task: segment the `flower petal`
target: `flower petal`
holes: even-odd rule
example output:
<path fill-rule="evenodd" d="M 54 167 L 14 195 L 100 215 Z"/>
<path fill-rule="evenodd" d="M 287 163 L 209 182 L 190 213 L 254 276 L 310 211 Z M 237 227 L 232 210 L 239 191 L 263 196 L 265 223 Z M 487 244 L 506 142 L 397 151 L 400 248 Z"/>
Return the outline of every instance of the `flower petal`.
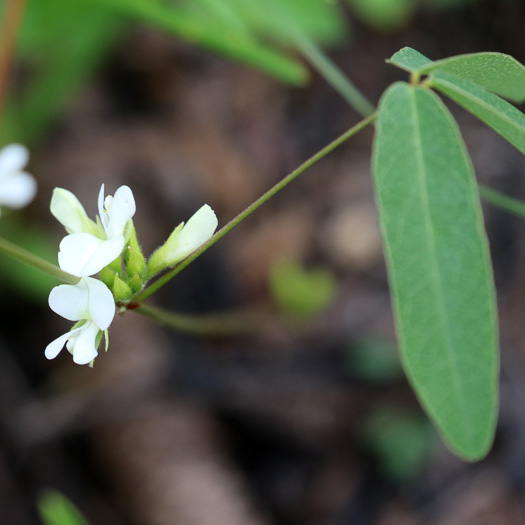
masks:
<path fill-rule="evenodd" d="M 26 147 L 20 144 L 11 144 L 0 150 L 0 176 L 6 175 L 23 170 L 29 159 L 29 153 Z"/>
<path fill-rule="evenodd" d="M 86 319 L 92 319 L 96 324 L 100 330 L 106 330 L 113 320 L 115 313 L 115 302 L 112 294 L 108 287 L 100 280 L 87 277 L 83 279 L 87 285 L 88 295 L 88 303 L 89 315 Z"/>
<path fill-rule="evenodd" d="M 17 172 L 8 177 L 0 177 L 0 204 L 13 208 L 20 208 L 25 206 L 34 199 L 37 189 L 37 183 L 33 176 L 24 172 Z"/>
<path fill-rule="evenodd" d="M 111 210 L 108 210 L 109 220 L 106 230 L 108 238 L 111 238 L 123 235 L 126 224 L 133 216 L 136 211 L 136 206 L 132 190 L 127 186 L 121 186 L 116 192 L 113 198 Z"/>
<path fill-rule="evenodd" d="M 62 270 L 81 277 L 93 275 L 112 262 L 120 255 L 124 247 L 125 241 L 123 236 L 108 240 L 103 240 L 88 233 L 77 233 L 67 236 L 60 242 L 60 251 L 58 255 L 59 266 Z"/>
<path fill-rule="evenodd" d="M 75 332 L 79 332 L 81 329 L 76 329 L 62 335 L 47 345 L 45 352 L 45 357 L 48 359 L 54 359 L 60 352 L 69 338 L 73 335 L 75 335 Z"/>
<path fill-rule="evenodd" d="M 96 338 L 100 330 L 98 327 L 92 320 L 81 327 L 79 334 L 75 336 L 74 343 L 71 348 L 73 355 L 73 361 L 77 364 L 82 365 L 90 363 L 98 354 L 95 344 Z"/>
<path fill-rule="evenodd" d="M 99 217 L 105 232 L 109 219 L 109 218 L 106 212 L 105 213 L 104 202 L 104 198 L 105 186 L 103 183 L 99 191 L 98 200 L 98 205 Z"/>
<path fill-rule="evenodd" d="M 169 248 L 166 260 L 169 266 L 173 265 L 180 261 L 211 238 L 217 228 L 218 222 L 215 214 L 209 205 L 204 205 L 194 214 L 184 226 L 178 235 L 174 236 L 173 243 Z"/>
<path fill-rule="evenodd" d="M 55 217 L 66 229 L 70 234 L 83 232 L 90 233 L 95 235 L 99 232 L 99 228 L 87 215 L 84 208 L 75 195 L 71 192 L 62 188 L 55 188 L 53 192 L 50 208 L 51 212 Z"/>
<path fill-rule="evenodd" d="M 77 285 L 69 285 L 65 284 L 57 286 L 51 290 L 48 301 L 51 309 L 59 315 L 71 321 L 77 321 L 90 318 L 89 303 L 89 296 L 88 287 L 84 278 Z"/>

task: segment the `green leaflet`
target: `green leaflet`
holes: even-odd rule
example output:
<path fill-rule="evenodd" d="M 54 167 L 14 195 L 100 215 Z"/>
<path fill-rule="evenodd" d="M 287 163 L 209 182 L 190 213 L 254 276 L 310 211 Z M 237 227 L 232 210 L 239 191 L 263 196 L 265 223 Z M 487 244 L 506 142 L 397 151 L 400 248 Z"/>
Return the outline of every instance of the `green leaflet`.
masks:
<path fill-rule="evenodd" d="M 497 412 L 498 356 L 495 298 L 490 258 L 472 166 L 456 124 L 438 97 L 426 87 L 397 83 L 387 90 L 380 103 L 373 157 L 374 181 L 387 262 L 402 361 L 407 375 L 424 407 L 436 424 L 453 451 L 465 459 L 474 460 L 484 456 L 492 444 Z"/>
<path fill-rule="evenodd" d="M 525 67 L 513 57 L 505 54 L 493 52 L 486 52 L 460 55 L 436 61 L 431 61 L 420 53 L 411 48 L 405 47 L 393 55 L 387 62 L 419 76 L 437 72 L 447 72 L 474 83 L 498 95 L 518 103 L 525 101 Z"/>
<path fill-rule="evenodd" d="M 439 71 L 434 73 L 430 76 L 429 85 L 436 88 L 469 111 L 497 132 L 518 149 L 525 154 L 525 115 L 509 103 L 497 96 L 487 91 L 473 83 L 448 73 Z"/>
<path fill-rule="evenodd" d="M 431 60 L 412 48 L 408 47 L 404 47 L 393 55 L 390 59 L 386 60 L 386 62 L 391 64 L 404 70 L 412 73 L 416 73 L 426 66 L 433 63 Z"/>

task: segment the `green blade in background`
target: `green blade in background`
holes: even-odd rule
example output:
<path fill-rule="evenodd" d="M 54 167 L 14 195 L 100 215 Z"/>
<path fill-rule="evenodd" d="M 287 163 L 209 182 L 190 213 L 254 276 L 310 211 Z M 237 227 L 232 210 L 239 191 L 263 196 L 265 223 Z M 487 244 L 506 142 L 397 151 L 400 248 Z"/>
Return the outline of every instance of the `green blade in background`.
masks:
<path fill-rule="evenodd" d="M 89 0 L 87 4 L 97 4 L 130 20 L 151 25 L 159 29 L 175 35 L 192 44 L 257 68 L 282 81 L 296 85 L 304 85 L 309 77 L 308 70 L 301 63 L 285 53 L 268 46 L 261 45 L 253 39 L 246 36 L 245 32 L 240 30 L 236 31 L 232 29 L 231 25 L 226 27 L 216 19 L 208 19 L 196 13 L 178 6 L 160 2 L 156 0 Z"/>
<path fill-rule="evenodd" d="M 28 2 L 19 40 L 18 50 L 29 72 L 27 82 L 19 89 L 14 91 L 6 106 L 0 133 L 0 143 L 19 142 L 30 144 L 34 143 L 52 123 L 73 94 L 101 63 L 122 32 L 122 22 L 106 10 L 95 6 L 87 10 L 85 4 L 63 0 L 32 0 Z"/>
<path fill-rule="evenodd" d="M 417 51 L 409 47 L 405 47 L 393 55 L 387 62 L 407 71 L 421 75 L 427 75 L 437 71 L 450 73 L 474 83 L 498 95 L 518 103 L 525 101 L 525 66 L 509 55 L 495 52 L 485 52 L 460 55 L 436 61 L 432 61 Z"/>
<path fill-rule="evenodd" d="M 468 460 L 480 459 L 487 453 L 493 440 L 497 411 L 498 360 L 497 321 L 492 270 L 476 184 L 471 163 L 456 124 L 438 97 L 428 88 L 398 82 L 387 90 L 380 103 L 373 157 L 374 179 L 402 361 L 409 379 L 424 407 L 454 452 Z"/>
<path fill-rule="evenodd" d="M 509 103 L 496 95 L 487 91 L 473 83 L 446 72 L 435 72 L 430 76 L 429 85 L 437 89 L 473 114 L 493 129 L 518 149 L 525 154 L 525 115 Z"/>
<path fill-rule="evenodd" d="M 64 496 L 60 492 L 53 490 L 47 490 L 38 497 L 38 508 L 41 519 L 45 525 L 89 525 L 88 522 L 76 507 Z"/>

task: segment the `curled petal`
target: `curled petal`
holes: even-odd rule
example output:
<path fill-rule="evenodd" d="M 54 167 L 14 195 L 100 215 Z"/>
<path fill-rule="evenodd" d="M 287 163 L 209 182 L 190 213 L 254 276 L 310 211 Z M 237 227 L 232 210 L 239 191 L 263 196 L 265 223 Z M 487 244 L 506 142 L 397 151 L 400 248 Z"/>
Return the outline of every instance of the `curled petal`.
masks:
<path fill-rule="evenodd" d="M 209 205 L 204 205 L 193 215 L 178 233 L 168 240 L 166 261 L 170 266 L 175 264 L 183 259 L 188 255 L 207 241 L 214 233 L 218 223 L 215 213 Z"/>
<path fill-rule="evenodd" d="M 108 287 L 100 280 L 87 277 L 82 280 L 86 282 L 88 293 L 88 303 L 89 317 L 85 317 L 94 321 L 100 330 L 106 330 L 113 320 L 115 312 L 115 302 L 112 294 Z"/>
<path fill-rule="evenodd" d="M 77 364 L 82 365 L 90 363 L 98 354 L 96 346 L 96 338 L 100 330 L 98 326 L 92 321 L 87 321 L 89 322 L 82 326 L 78 333 L 69 338 L 68 349 L 73 355 L 73 361 Z"/>
<path fill-rule="evenodd" d="M 45 357 L 48 359 L 54 359 L 60 352 L 70 337 L 74 336 L 74 335 L 80 331 L 80 329 L 75 329 L 62 335 L 47 345 L 45 352 Z"/>
<path fill-rule="evenodd" d="M 58 255 L 58 259 L 60 268 L 67 272 L 80 277 L 93 275 L 112 262 L 120 255 L 124 247 L 125 241 L 123 236 L 108 240 L 103 240 L 88 233 L 76 233 L 67 236 L 60 242 L 60 251 Z"/>
<path fill-rule="evenodd" d="M 33 200 L 37 190 L 37 184 L 33 176 L 24 172 L 13 173 L 10 177 L 0 177 L 0 204 L 13 208 L 20 208 L 25 206 Z"/>
<path fill-rule="evenodd" d="M 48 301 L 51 309 L 59 315 L 71 321 L 78 321 L 82 319 L 87 319 L 91 318 L 89 310 L 89 296 L 87 284 L 84 278 L 77 285 L 69 285 L 65 284 L 57 286 L 51 290 Z"/>
<path fill-rule="evenodd" d="M 70 234 L 84 232 L 95 234 L 98 232 L 102 233 L 97 226 L 87 215 L 83 206 L 74 194 L 69 191 L 62 188 L 56 188 L 53 192 L 50 208 L 51 212 L 55 217 L 66 229 Z"/>
<path fill-rule="evenodd" d="M 112 208 L 110 219 L 109 227 L 111 230 L 107 235 L 113 237 L 123 235 L 126 224 L 132 218 L 136 211 L 136 206 L 133 194 L 131 190 L 128 186 L 121 186 L 116 192 L 113 199 Z"/>
<path fill-rule="evenodd" d="M 29 153 L 26 147 L 20 144 L 11 144 L 0 150 L 0 174 L 10 174 L 22 170 L 26 166 L 29 159 Z"/>
<path fill-rule="evenodd" d="M 104 198 L 105 186 L 103 183 L 99 191 L 98 200 L 98 205 L 99 217 L 104 229 L 105 230 L 106 230 L 109 219 L 104 207 Z"/>

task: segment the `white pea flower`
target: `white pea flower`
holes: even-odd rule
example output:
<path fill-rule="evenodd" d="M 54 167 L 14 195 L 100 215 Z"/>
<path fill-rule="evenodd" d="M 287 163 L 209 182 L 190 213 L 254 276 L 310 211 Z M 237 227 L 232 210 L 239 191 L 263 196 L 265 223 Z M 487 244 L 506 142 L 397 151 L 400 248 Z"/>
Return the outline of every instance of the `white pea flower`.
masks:
<path fill-rule="evenodd" d="M 23 145 L 17 144 L 11 144 L 0 150 L 0 205 L 16 209 L 21 208 L 29 204 L 36 194 L 37 186 L 36 182 L 33 176 L 24 171 L 24 169 L 29 159 L 29 152 Z"/>
<path fill-rule="evenodd" d="M 164 245 L 157 250 L 152 256 L 148 268 L 148 273 L 151 276 L 165 268 L 173 266 L 182 260 L 198 248 L 212 237 L 217 227 L 218 223 L 217 217 L 212 209 L 209 205 L 204 205 L 190 218 L 186 224 L 182 223 L 174 230 Z"/>
<path fill-rule="evenodd" d="M 115 305 L 112 293 L 104 283 L 94 278 L 83 277 L 77 285 L 60 285 L 52 289 L 49 298 L 49 305 L 54 312 L 71 321 L 78 321 L 71 330 L 51 342 L 45 349 L 45 355 L 47 359 L 54 359 L 60 352 L 65 345 L 73 357 L 74 362 L 81 365 L 91 363 L 98 354 L 97 349 L 103 332 L 107 330 L 113 319 L 115 312 Z"/>
<path fill-rule="evenodd" d="M 61 242 L 58 257 L 59 265 L 62 270 L 80 277 L 93 275 L 112 262 L 122 253 L 126 240 L 126 227 L 136 211 L 135 201 L 131 189 L 127 186 L 121 186 L 115 193 L 114 197 L 110 196 L 104 197 L 104 183 L 99 192 L 98 203 L 99 215 L 96 222 L 89 219 L 83 207 L 74 194 L 62 188 L 56 188 L 53 193 L 50 209 L 52 213 L 64 226 L 70 235 L 66 236 Z"/>

